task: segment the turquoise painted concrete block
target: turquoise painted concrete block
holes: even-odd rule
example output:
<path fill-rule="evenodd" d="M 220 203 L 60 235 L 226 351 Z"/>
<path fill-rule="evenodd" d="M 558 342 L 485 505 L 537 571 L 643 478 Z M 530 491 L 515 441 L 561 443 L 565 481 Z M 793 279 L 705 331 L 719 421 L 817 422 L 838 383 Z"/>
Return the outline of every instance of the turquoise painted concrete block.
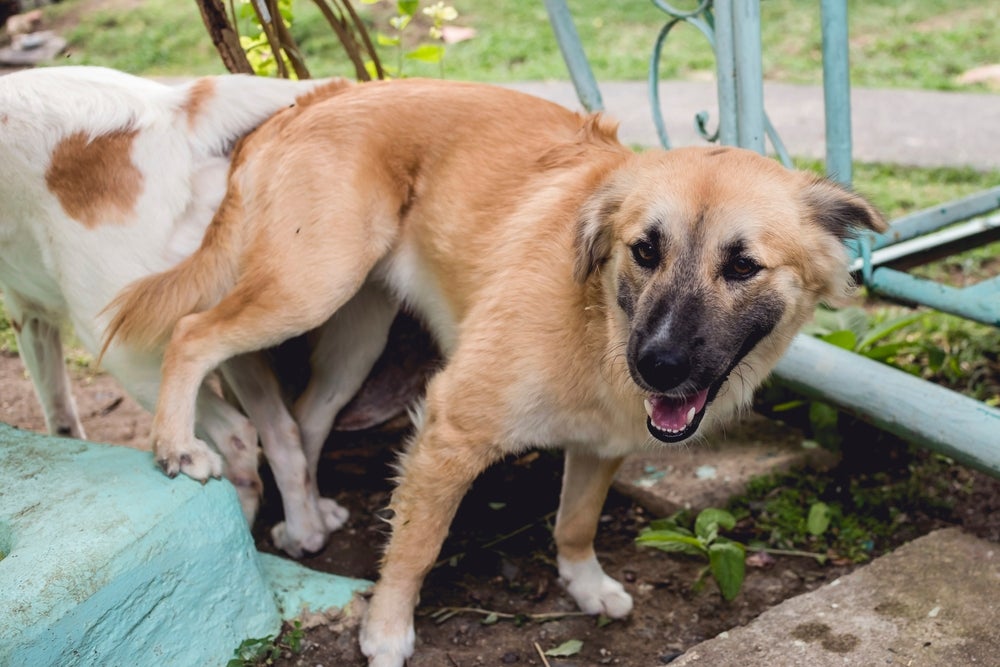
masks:
<path fill-rule="evenodd" d="M 150 453 L 27 433 L 0 424 L 0 552 L 6 555 L 0 560 L 0 665 L 34 667 L 80 665 L 224 666 L 242 640 L 278 632 L 281 620 L 231 485 L 213 480 L 204 486 L 186 478 L 169 479 L 156 469 Z"/>
<path fill-rule="evenodd" d="M 320 614 L 330 615 L 344 611 L 350 614 L 352 602 L 358 594 L 366 592 L 373 586 L 372 582 L 315 571 L 288 559 L 261 552 L 259 556 L 264 576 L 272 590 L 282 618 L 288 620 Z"/>

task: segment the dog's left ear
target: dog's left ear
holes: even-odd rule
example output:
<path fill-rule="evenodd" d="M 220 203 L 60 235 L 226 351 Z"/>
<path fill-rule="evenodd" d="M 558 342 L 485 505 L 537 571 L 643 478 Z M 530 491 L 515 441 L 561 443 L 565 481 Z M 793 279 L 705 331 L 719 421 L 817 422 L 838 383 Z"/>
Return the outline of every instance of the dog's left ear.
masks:
<path fill-rule="evenodd" d="M 849 238 L 864 229 L 880 232 L 887 229 L 887 224 L 882 214 L 865 198 L 829 179 L 816 178 L 804 188 L 804 203 L 811 214 L 811 218 L 829 232 L 842 240 Z"/>
<path fill-rule="evenodd" d="M 610 219 L 618 211 L 622 204 L 622 198 L 610 184 L 606 184 L 590 197 L 581 209 L 577 222 L 575 252 L 574 278 L 581 284 L 610 257 L 613 244 L 613 227 Z"/>

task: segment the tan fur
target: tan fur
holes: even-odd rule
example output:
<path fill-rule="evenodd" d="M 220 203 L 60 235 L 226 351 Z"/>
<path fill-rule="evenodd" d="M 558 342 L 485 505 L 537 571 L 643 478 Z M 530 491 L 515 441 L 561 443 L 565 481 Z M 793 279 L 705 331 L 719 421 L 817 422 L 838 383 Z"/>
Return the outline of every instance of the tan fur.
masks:
<path fill-rule="evenodd" d="M 136 131 L 120 131 L 91 138 L 81 131 L 63 138 L 54 149 L 45 177 L 47 187 L 57 198 L 67 214 L 89 228 L 108 222 L 125 222 L 129 220 L 143 187 L 141 171 L 132 163 L 130 155 Z M 114 188 L 105 187 L 105 183 L 116 183 Z"/>
<path fill-rule="evenodd" d="M 621 458 L 648 442 L 643 398 L 680 392 L 642 387 L 627 346 L 641 319 L 682 301 L 696 304 L 668 318 L 674 327 L 717 316 L 720 336 L 751 309 L 769 321 L 760 341 L 713 376 L 715 394 L 703 412 L 709 426 L 723 422 L 744 405 L 818 301 L 844 291 L 847 277 L 840 235 L 853 227 L 880 227 L 881 219 L 862 198 L 744 150 L 694 149 L 634 153 L 617 143 L 613 123 L 599 116 L 587 117 L 512 91 L 471 84 L 411 80 L 365 84 L 335 97 L 285 111 L 247 138 L 234 161 L 229 191 L 202 248 L 179 273 L 141 282 L 116 302 L 114 334 L 136 341 L 158 340 L 175 324 L 165 356 L 154 444 L 191 438 L 190 393 L 207 371 L 233 354 L 269 345 L 314 327 L 335 312 L 367 280 L 386 284 L 423 317 L 445 352 L 446 364 L 428 386 L 423 422 L 400 464 L 400 480 L 391 502 L 393 533 L 362 635 L 362 649 L 383 664 L 397 665 L 413 650 L 411 611 L 465 489 L 486 466 L 525 447 L 563 445 L 569 453 L 556 532 L 561 576 L 584 611 L 623 617 L 631 608 L 631 597 L 598 566 L 591 545 L 604 496 Z M 633 259 L 633 245 L 653 232 L 659 240 L 663 260 L 645 269 Z M 737 249 L 761 265 L 750 281 L 726 277 Z M 697 329 L 695 348 L 714 342 L 716 332 Z M 648 338 L 667 335 L 665 324 Z"/>

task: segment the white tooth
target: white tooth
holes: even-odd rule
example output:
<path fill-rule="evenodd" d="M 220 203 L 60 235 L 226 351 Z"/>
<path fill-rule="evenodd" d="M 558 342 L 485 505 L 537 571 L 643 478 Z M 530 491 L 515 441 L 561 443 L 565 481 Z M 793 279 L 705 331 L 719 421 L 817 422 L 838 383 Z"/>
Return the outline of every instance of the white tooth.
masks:
<path fill-rule="evenodd" d="M 653 416 L 653 406 L 650 400 L 647 397 L 644 401 L 644 406 L 648 416 L 651 417 Z"/>
<path fill-rule="evenodd" d="M 695 407 L 691 407 L 686 416 L 686 425 L 690 425 L 692 422 L 696 413 Z"/>

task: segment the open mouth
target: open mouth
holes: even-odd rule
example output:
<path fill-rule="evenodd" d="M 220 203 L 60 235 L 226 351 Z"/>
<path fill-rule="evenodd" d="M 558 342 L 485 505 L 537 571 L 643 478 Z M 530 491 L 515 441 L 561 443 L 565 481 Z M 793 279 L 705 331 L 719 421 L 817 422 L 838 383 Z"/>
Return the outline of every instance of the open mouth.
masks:
<path fill-rule="evenodd" d="M 685 440 L 696 432 L 704 416 L 709 397 L 710 389 L 704 389 L 692 395 L 679 397 L 662 395 L 653 395 L 644 400 L 647 416 L 647 427 L 652 436 L 661 441 L 670 443 Z"/>

